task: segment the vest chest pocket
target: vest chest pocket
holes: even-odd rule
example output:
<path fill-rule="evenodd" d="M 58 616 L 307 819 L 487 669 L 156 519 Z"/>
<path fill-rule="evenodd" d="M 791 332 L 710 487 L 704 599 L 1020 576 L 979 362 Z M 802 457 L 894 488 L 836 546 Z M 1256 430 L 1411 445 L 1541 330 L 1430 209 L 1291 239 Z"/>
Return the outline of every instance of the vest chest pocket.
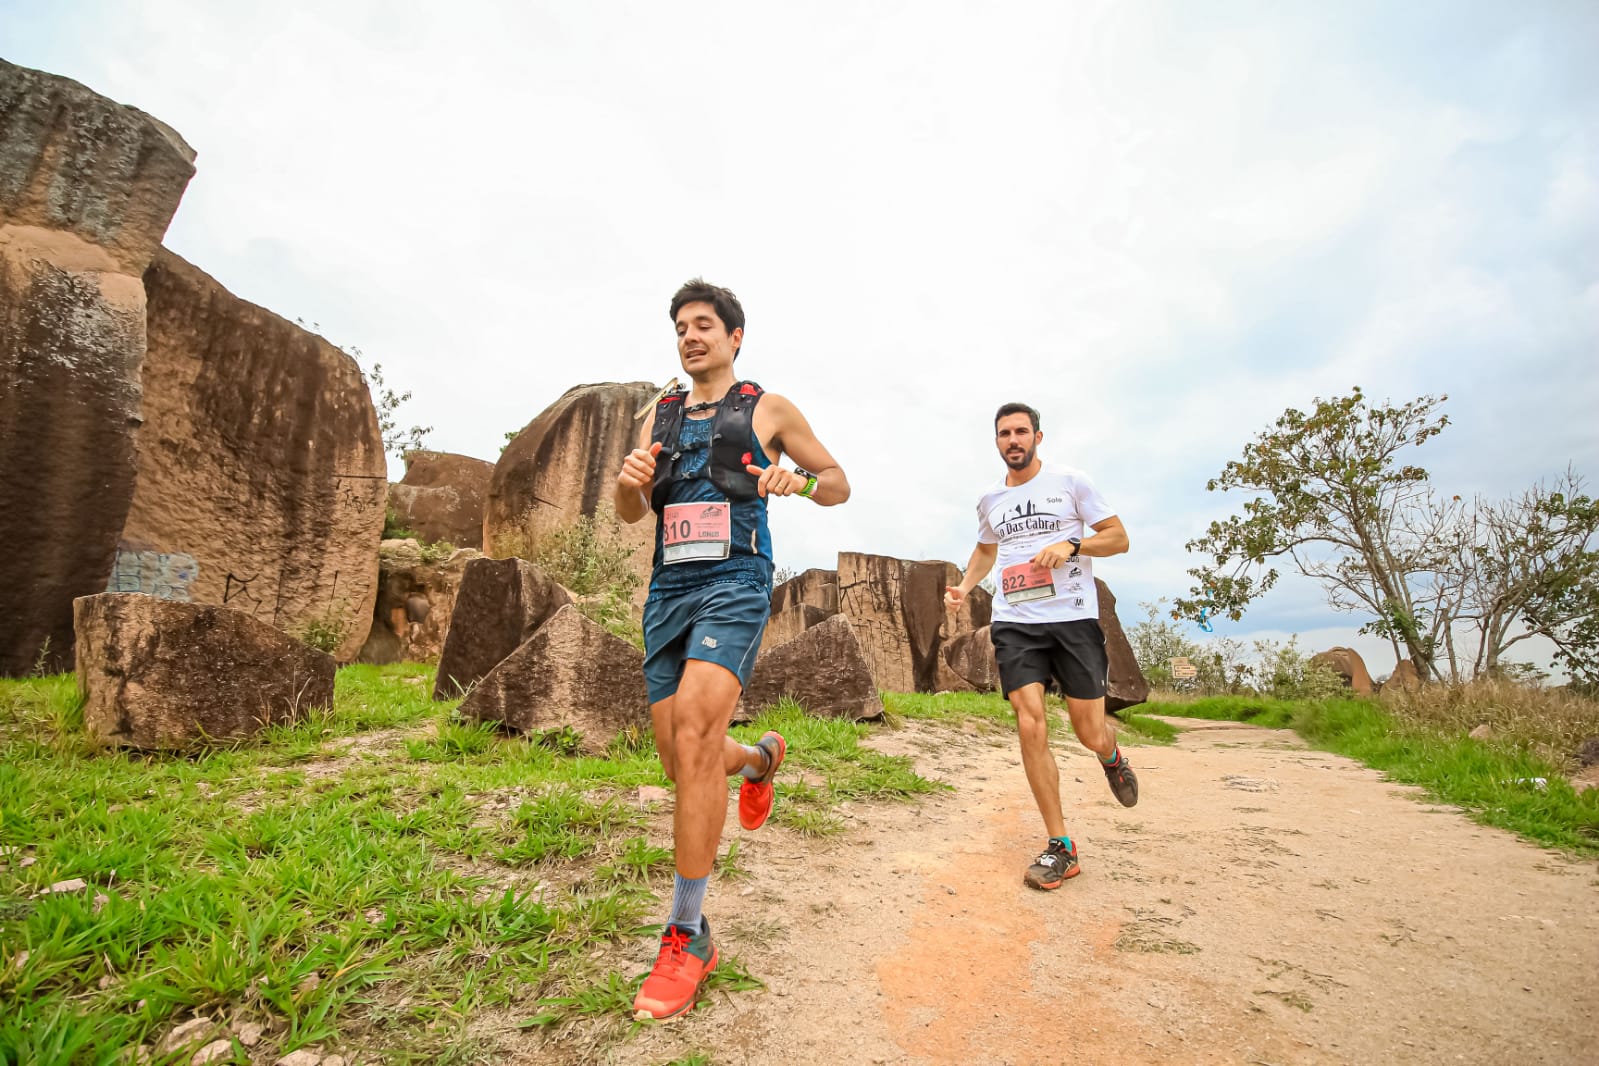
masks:
<path fill-rule="evenodd" d="M 693 560 L 726 559 L 730 555 L 731 511 L 729 504 L 696 502 L 667 505 L 662 513 L 663 533 L 663 563 L 672 564 Z"/>

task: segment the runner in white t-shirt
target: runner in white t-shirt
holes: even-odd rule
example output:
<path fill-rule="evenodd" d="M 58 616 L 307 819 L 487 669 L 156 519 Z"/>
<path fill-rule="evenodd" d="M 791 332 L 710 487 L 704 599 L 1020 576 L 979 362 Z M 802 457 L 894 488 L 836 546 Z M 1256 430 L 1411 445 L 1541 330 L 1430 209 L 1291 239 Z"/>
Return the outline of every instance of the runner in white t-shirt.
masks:
<path fill-rule="evenodd" d="M 957 609 L 972 589 L 997 567 L 999 574 L 991 631 L 1003 691 L 1016 713 L 1024 769 L 1049 837 L 1044 850 L 1027 870 L 1023 881 L 1034 888 L 1055 889 L 1080 871 L 1075 845 L 1066 832 L 1060 799 L 1058 770 L 1048 743 L 1044 696 L 1051 685 L 1064 694 L 1072 727 L 1079 741 L 1097 754 L 1114 795 L 1128 808 L 1138 802 L 1137 780 L 1118 747 L 1105 713 L 1107 663 L 1091 560 L 1127 552 L 1129 541 L 1121 522 L 1082 470 L 1042 462 L 1036 451 L 1043 439 L 1037 411 L 1022 403 L 1002 405 L 995 418 L 996 445 L 1008 469 L 1005 478 L 986 491 L 978 504 L 978 538 L 961 583 L 946 590 L 946 605 Z"/>

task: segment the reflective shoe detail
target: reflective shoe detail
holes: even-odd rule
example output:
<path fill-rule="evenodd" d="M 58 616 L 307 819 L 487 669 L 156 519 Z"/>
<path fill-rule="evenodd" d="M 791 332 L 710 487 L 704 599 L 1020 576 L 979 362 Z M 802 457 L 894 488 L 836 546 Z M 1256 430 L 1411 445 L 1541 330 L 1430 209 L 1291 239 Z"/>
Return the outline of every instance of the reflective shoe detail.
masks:
<path fill-rule="evenodd" d="M 1060 841 L 1051 838 L 1045 851 L 1040 854 L 1024 875 L 1024 883 L 1035 889 L 1048 890 L 1059 888 L 1064 881 L 1078 875 L 1080 871 L 1075 846 L 1068 850 Z"/>
<path fill-rule="evenodd" d="M 775 792 L 772 780 L 786 756 L 786 740 L 775 731 L 767 731 L 755 745 L 767 753 L 769 764 L 765 775 L 758 781 L 743 780 L 739 794 L 739 816 L 741 827 L 752 831 L 762 827 L 770 816 L 774 804 Z"/>
<path fill-rule="evenodd" d="M 1125 807 L 1133 807 L 1138 801 L 1138 781 L 1123 753 L 1116 766 L 1112 767 L 1102 765 L 1110 787 L 1117 800 Z"/>
<path fill-rule="evenodd" d="M 635 1018 L 661 1020 L 684 1013 L 694 1006 L 701 990 L 718 963 L 719 953 L 711 939 L 708 920 L 701 918 L 705 930 L 696 936 L 671 924 L 662 934 L 660 949 L 654 966 L 641 985 L 634 1002 Z"/>

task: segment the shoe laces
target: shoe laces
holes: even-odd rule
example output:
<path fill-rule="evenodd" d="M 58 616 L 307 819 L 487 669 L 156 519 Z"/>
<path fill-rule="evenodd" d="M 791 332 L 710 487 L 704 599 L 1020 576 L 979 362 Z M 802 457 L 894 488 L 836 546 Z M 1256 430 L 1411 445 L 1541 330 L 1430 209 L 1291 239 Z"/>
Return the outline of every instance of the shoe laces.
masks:
<path fill-rule="evenodd" d="M 669 927 L 663 936 L 656 964 L 656 970 L 669 969 L 675 971 L 683 968 L 687 945 L 691 939 L 690 934 L 674 925 Z"/>

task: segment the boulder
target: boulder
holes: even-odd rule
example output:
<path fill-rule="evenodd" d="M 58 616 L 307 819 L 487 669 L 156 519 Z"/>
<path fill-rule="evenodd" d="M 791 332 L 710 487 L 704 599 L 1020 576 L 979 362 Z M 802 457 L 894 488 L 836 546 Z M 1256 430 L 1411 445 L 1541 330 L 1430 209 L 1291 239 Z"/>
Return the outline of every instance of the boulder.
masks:
<path fill-rule="evenodd" d="M 1108 663 L 1106 710 L 1110 713 L 1115 713 L 1145 702 L 1149 694 L 1149 686 L 1130 643 L 1116 613 L 1116 598 L 1107 585 L 1097 577 L 1095 581 L 1099 612 L 1099 621 L 1105 640 Z"/>
<path fill-rule="evenodd" d="M 1357 695 L 1371 695 L 1374 689 L 1372 679 L 1359 653 L 1347 647 L 1335 647 L 1312 656 L 1310 663 L 1324 665 L 1340 675 L 1346 685 Z"/>
<path fill-rule="evenodd" d="M 0 674 L 19 675 L 40 667 L 53 672 L 72 667 L 73 599 L 104 590 L 133 493 L 140 413 L 140 367 L 145 351 L 145 292 L 141 279 L 194 172 L 194 152 L 173 130 L 147 114 L 104 98 L 74 81 L 0 61 L 0 422 L 0 588 L 5 590 L 5 609 L 0 611 Z"/>
<path fill-rule="evenodd" d="M 119 550 L 117 580 L 149 553 L 189 557 L 194 571 L 185 593 L 192 601 L 229 606 L 298 636 L 316 629 L 341 662 L 353 661 L 366 639 L 377 591 L 379 542 L 384 521 L 386 463 L 377 416 L 361 370 L 353 358 L 316 335 L 231 294 L 203 272 L 163 248 L 143 277 L 148 296 L 148 351 L 143 368 L 143 417 L 136 483 Z"/>
<path fill-rule="evenodd" d="M 959 571 L 953 564 L 941 561 L 915 562 L 858 553 L 839 553 L 839 609 L 855 627 L 858 640 L 880 690 L 930 692 L 938 689 L 940 659 L 938 654 L 945 613 L 943 598 L 946 586 L 959 582 Z"/>
<path fill-rule="evenodd" d="M 494 465 L 486 461 L 452 453 L 418 451 L 406 455 L 406 472 L 402 482 L 388 486 L 388 505 L 399 525 L 429 543 L 447 542 L 457 547 L 482 549 L 483 543 L 483 509 Z"/>
<path fill-rule="evenodd" d="M 741 701 L 738 719 L 747 720 L 756 711 L 786 696 L 796 699 L 811 715 L 856 720 L 881 716 L 884 708 L 855 629 L 845 617 L 835 616 L 825 620 L 759 657 Z"/>
<path fill-rule="evenodd" d="M 559 609 L 573 602 L 570 593 L 532 564 L 517 558 L 499 560 L 480 558 L 467 563 L 455 596 L 452 614 L 440 656 L 433 699 L 454 699 L 467 691 L 533 635 L 536 630 Z"/>
<path fill-rule="evenodd" d="M 80 598 L 74 602 L 77 680 L 84 699 L 85 731 L 102 743 L 148 750 L 185 750 L 212 744 L 231 744 L 252 736 L 271 724 L 293 723 L 315 707 L 331 707 L 334 689 L 335 659 L 236 609 L 185 603 L 138 594 L 107 593 Z"/>
<path fill-rule="evenodd" d="M 609 508 L 616 475 L 624 458 L 634 448 L 641 423 L 635 413 L 657 390 L 646 381 L 625 384 L 610 383 L 575 386 L 542 412 L 507 446 L 494 467 L 484 508 L 483 543 L 488 554 L 496 557 L 529 556 L 534 543 L 544 535 Z M 633 547 L 634 571 L 647 580 L 651 567 L 655 523 L 647 519 L 622 526 L 623 542 Z"/>
<path fill-rule="evenodd" d="M 1396 687 L 1402 690 L 1412 690 L 1420 687 L 1422 683 L 1419 672 L 1413 660 L 1409 658 L 1405 658 L 1398 661 L 1394 670 L 1385 684 Z"/>
<path fill-rule="evenodd" d="M 819 608 L 803 603 L 794 603 L 771 615 L 764 631 L 759 654 L 763 654 L 790 641 L 806 630 L 826 620 L 828 616 Z"/>
<path fill-rule="evenodd" d="M 561 607 L 525 642 L 482 678 L 458 708 L 462 717 L 482 721 L 494 721 L 521 732 L 557 731 L 569 728 L 577 733 L 582 751 L 600 755 L 623 729 L 646 729 L 651 723 L 643 673 L 643 653 L 584 616 L 575 604 Z"/>
<path fill-rule="evenodd" d="M 794 605 L 804 605 L 812 607 L 822 612 L 823 618 L 839 613 L 838 571 L 811 568 L 779 585 L 773 591 L 771 612 L 774 616 Z"/>
<path fill-rule="evenodd" d="M 378 664 L 429 661 L 439 658 L 453 615 L 454 604 L 467 564 L 483 556 L 473 549 L 456 549 L 444 558 L 429 561 L 428 555 L 414 539 L 383 540 L 379 553 L 379 585 L 370 632 L 358 658 L 360 662 Z"/>
<path fill-rule="evenodd" d="M 946 610 L 939 636 L 939 649 L 936 684 L 936 691 L 987 691 L 990 689 L 978 687 L 953 668 L 948 653 L 952 643 L 990 624 L 992 611 L 992 595 L 985 589 L 977 586 L 965 598 L 960 608 L 953 612 Z M 986 671 L 991 674 L 993 667 Z"/>
<path fill-rule="evenodd" d="M 961 634 L 943 646 L 942 657 L 948 676 L 944 688 L 955 691 L 968 690 L 982 692 L 998 691 L 1000 686 L 990 626 L 986 625 L 978 629 Z"/>

